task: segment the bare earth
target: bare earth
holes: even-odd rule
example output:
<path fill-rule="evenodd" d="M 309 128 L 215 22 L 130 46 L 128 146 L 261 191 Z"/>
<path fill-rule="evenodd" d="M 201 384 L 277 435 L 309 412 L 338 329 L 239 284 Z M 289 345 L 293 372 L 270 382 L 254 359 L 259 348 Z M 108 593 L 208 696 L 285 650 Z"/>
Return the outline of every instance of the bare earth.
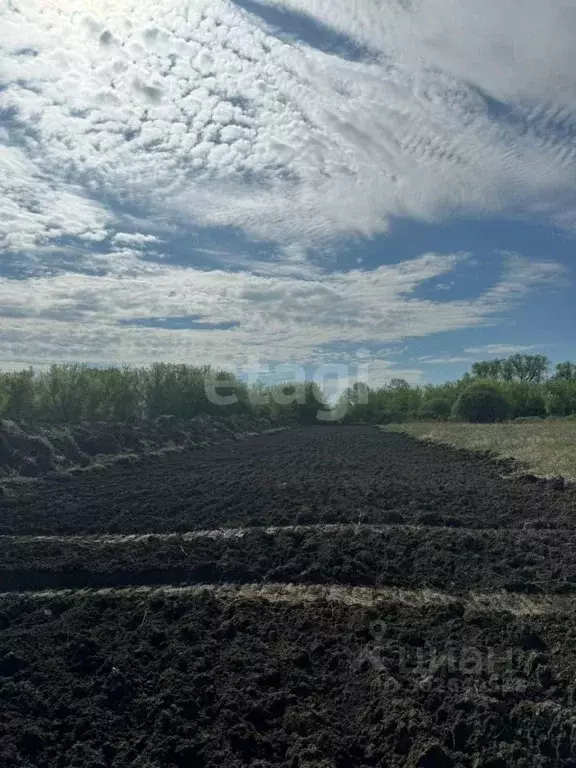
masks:
<path fill-rule="evenodd" d="M 268 435 L 188 453 L 146 459 L 137 465 L 22 486 L 0 500 L 0 765 L 10 768 L 245 768 L 401 768 L 504 768 L 508 767 L 576 768 L 576 490 L 562 481 L 518 476 L 512 463 L 367 427 L 322 427 Z"/>

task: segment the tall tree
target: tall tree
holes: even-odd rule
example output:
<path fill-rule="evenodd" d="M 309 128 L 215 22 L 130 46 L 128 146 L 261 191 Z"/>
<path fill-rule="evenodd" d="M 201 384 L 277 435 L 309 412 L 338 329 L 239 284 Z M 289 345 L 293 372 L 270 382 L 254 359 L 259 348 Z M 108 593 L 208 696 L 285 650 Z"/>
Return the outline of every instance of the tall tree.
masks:
<path fill-rule="evenodd" d="M 546 376 L 549 366 L 549 361 L 547 357 L 543 355 L 530 355 L 516 354 L 510 356 L 506 362 L 513 372 L 514 378 L 522 382 L 529 383 L 541 383 Z"/>
<path fill-rule="evenodd" d="M 556 372 L 554 378 L 558 380 L 569 381 L 576 381 L 576 364 L 569 361 L 564 362 L 556 364 Z"/>
<path fill-rule="evenodd" d="M 479 378 L 508 381 L 518 381 L 526 383 L 541 383 L 546 376 L 549 366 L 549 359 L 542 355 L 534 355 L 516 354 L 504 359 L 497 359 L 477 362 L 472 365 L 472 372 L 475 377 Z"/>
<path fill-rule="evenodd" d="M 503 373 L 503 365 L 505 361 L 500 359 L 496 359 L 492 360 L 480 361 L 473 364 L 472 369 L 473 375 L 479 378 L 497 380 L 501 378 Z"/>

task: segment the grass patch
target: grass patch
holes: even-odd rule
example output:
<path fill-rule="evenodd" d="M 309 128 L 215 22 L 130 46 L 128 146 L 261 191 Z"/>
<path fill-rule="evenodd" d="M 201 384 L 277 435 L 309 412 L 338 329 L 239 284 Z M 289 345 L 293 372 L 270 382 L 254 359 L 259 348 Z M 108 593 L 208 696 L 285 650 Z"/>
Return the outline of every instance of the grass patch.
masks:
<path fill-rule="evenodd" d="M 514 458 L 523 463 L 527 470 L 535 474 L 548 477 L 561 475 L 570 479 L 576 481 L 576 421 L 543 420 L 534 422 L 490 424 L 475 424 L 448 422 L 417 422 L 387 426 L 386 430 L 405 432 L 419 439 L 446 443 L 456 447 L 484 451 L 491 451 L 503 457 Z"/>

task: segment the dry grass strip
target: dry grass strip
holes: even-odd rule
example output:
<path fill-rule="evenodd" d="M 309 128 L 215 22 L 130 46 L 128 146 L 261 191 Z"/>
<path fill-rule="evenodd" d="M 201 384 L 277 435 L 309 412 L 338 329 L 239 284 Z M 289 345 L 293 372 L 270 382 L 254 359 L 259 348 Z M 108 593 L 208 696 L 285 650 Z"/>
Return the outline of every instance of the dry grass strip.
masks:
<path fill-rule="evenodd" d="M 224 601 L 237 600 L 255 600 L 274 603 L 283 602 L 302 605 L 316 602 L 337 603 L 353 606 L 376 607 L 384 603 L 394 603 L 416 608 L 435 606 L 463 606 L 466 612 L 507 613 L 517 616 L 532 616 L 576 613 L 576 596 L 562 595 L 547 595 L 529 596 L 503 592 L 484 593 L 480 592 L 461 597 L 429 589 L 408 589 L 393 587 L 350 587 L 337 585 L 255 584 L 238 585 L 228 584 L 210 584 L 204 585 L 148 587 L 144 586 L 116 588 L 48 590 L 44 591 L 0 593 L 0 601 L 29 600 L 41 602 L 57 598 L 77 602 L 99 596 L 118 598 L 190 597 L 211 595 Z"/>
<path fill-rule="evenodd" d="M 518 528 L 508 528 L 496 527 L 478 528 L 397 523 L 383 524 L 342 523 L 338 524 L 310 524 L 302 525 L 237 527 L 169 533 L 122 534 L 109 534 L 16 536 L 0 535 L 0 544 L 31 544 L 45 542 L 51 544 L 91 544 L 121 545 L 140 542 L 181 541 L 193 540 L 202 538 L 217 539 L 222 538 L 227 539 L 242 538 L 250 533 L 261 533 L 272 536 L 287 533 L 323 532 L 328 534 L 342 532 L 360 535 L 365 532 L 386 534 L 395 531 L 421 532 L 431 535 L 437 532 L 442 534 L 449 533 L 455 536 L 484 535 L 500 536 L 504 530 L 507 533 L 512 531 L 521 536 L 543 537 L 551 535 L 576 535 L 576 529 L 541 529 L 529 526 Z"/>

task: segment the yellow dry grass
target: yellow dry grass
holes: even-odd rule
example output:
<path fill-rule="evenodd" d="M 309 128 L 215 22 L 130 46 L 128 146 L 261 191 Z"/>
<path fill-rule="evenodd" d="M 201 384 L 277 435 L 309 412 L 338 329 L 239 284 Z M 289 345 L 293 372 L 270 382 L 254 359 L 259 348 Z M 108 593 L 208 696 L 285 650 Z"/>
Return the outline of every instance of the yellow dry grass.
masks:
<path fill-rule="evenodd" d="M 554 420 L 544 420 L 532 422 L 513 422 L 498 424 L 471 424 L 451 422 L 418 422 L 392 426 L 385 428 L 408 433 L 416 438 L 446 443 L 457 447 L 483 451 L 489 450 L 503 457 L 514 458 L 523 463 L 527 470 L 535 474 L 547 477 L 560 475 L 576 481 L 576 421 Z"/>
<path fill-rule="evenodd" d="M 209 595 L 221 601 L 254 600 L 261 602 L 303 605 L 314 603 L 340 603 L 348 606 L 377 607 L 387 603 L 400 604 L 408 607 L 423 608 L 430 606 L 462 606 L 465 611 L 488 613 L 509 613 L 518 617 L 549 615 L 574 615 L 576 611 L 576 597 L 572 595 L 529 595 L 501 592 L 471 592 L 463 597 L 426 588 L 409 589 L 391 586 L 373 587 L 360 587 L 341 585 L 315 585 L 270 583 L 244 584 L 223 584 L 176 586 L 146 586 L 114 588 L 48 590 L 36 592 L 16 592 L 0 593 L 0 604 L 12 604 L 21 600 L 40 603 L 57 599 L 73 604 L 96 597 L 137 601 L 162 597 L 195 598 Z"/>

